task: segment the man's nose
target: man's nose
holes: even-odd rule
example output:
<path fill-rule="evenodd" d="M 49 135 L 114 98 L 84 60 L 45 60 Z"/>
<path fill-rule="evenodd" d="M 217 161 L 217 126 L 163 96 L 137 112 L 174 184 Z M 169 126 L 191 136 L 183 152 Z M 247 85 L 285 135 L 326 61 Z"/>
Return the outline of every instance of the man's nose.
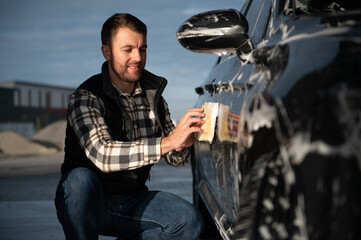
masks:
<path fill-rule="evenodd" d="M 132 54 L 132 59 L 136 61 L 140 61 L 141 59 L 141 54 L 139 49 L 133 49 Z"/>

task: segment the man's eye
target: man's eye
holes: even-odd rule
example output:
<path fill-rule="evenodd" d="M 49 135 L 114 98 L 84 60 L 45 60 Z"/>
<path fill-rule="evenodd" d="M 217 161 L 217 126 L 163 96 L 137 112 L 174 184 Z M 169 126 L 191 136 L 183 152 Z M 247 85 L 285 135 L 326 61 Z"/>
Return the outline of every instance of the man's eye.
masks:
<path fill-rule="evenodd" d="M 129 53 L 133 50 L 131 49 L 124 49 L 123 51 L 127 52 L 128 53 Z"/>

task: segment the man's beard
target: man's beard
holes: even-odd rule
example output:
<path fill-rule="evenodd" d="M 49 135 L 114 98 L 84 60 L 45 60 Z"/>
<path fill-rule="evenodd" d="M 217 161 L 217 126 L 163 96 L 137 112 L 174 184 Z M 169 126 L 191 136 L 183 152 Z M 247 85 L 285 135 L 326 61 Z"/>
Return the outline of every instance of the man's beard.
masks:
<path fill-rule="evenodd" d="M 132 83 L 138 81 L 140 79 L 142 72 L 144 68 L 140 65 L 142 64 L 138 64 L 140 71 L 139 69 L 139 74 L 134 78 L 133 76 L 132 78 L 126 77 L 128 66 L 125 67 L 124 71 L 120 72 L 117 72 L 112 62 L 110 65 L 112 69 L 112 71 L 116 74 L 119 79 L 125 82 Z"/>

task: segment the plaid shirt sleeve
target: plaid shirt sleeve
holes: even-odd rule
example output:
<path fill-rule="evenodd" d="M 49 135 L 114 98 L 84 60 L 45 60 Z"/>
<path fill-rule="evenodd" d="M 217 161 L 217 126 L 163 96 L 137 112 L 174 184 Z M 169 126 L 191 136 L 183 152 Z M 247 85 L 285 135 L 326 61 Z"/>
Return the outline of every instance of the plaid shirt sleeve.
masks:
<path fill-rule="evenodd" d="M 80 90 L 71 95 L 68 113 L 68 117 L 70 124 L 73 128 L 79 140 L 81 146 L 84 150 L 88 158 L 103 172 L 110 172 L 135 169 L 140 167 L 158 162 L 161 158 L 161 148 L 160 146 L 161 138 L 151 138 L 133 142 L 117 141 L 113 140 L 110 134 L 104 119 L 105 110 L 104 103 L 97 97 L 88 91 L 84 90 Z"/>
<path fill-rule="evenodd" d="M 177 153 L 176 151 L 172 151 L 167 154 L 166 154 L 165 158 L 168 163 L 173 166 L 177 167 L 181 167 L 187 164 L 190 158 L 190 152 L 189 148 L 185 148 L 181 153 Z M 165 135 L 168 136 L 170 132 L 174 130 L 176 128 L 175 127 L 171 119 L 169 110 L 167 102 L 163 99 L 165 112 Z"/>

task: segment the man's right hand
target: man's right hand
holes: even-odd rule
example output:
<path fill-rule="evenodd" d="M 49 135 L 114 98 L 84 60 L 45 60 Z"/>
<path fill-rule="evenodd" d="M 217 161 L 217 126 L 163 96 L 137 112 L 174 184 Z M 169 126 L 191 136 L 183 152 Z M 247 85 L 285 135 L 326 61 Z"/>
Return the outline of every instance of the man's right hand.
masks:
<path fill-rule="evenodd" d="M 195 108 L 187 111 L 187 112 L 180 120 L 173 132 L 166 137 L 162 138 L 161 145 L 162 156 L 163 155 L 173 150 L 180 152 L 183 148 L 190 147 L 195 142 L 194 133 L 199 132 L 203 132 L 201 127 L 205 121 L 201 119 L 205 116 L 203 108 Z"/>

